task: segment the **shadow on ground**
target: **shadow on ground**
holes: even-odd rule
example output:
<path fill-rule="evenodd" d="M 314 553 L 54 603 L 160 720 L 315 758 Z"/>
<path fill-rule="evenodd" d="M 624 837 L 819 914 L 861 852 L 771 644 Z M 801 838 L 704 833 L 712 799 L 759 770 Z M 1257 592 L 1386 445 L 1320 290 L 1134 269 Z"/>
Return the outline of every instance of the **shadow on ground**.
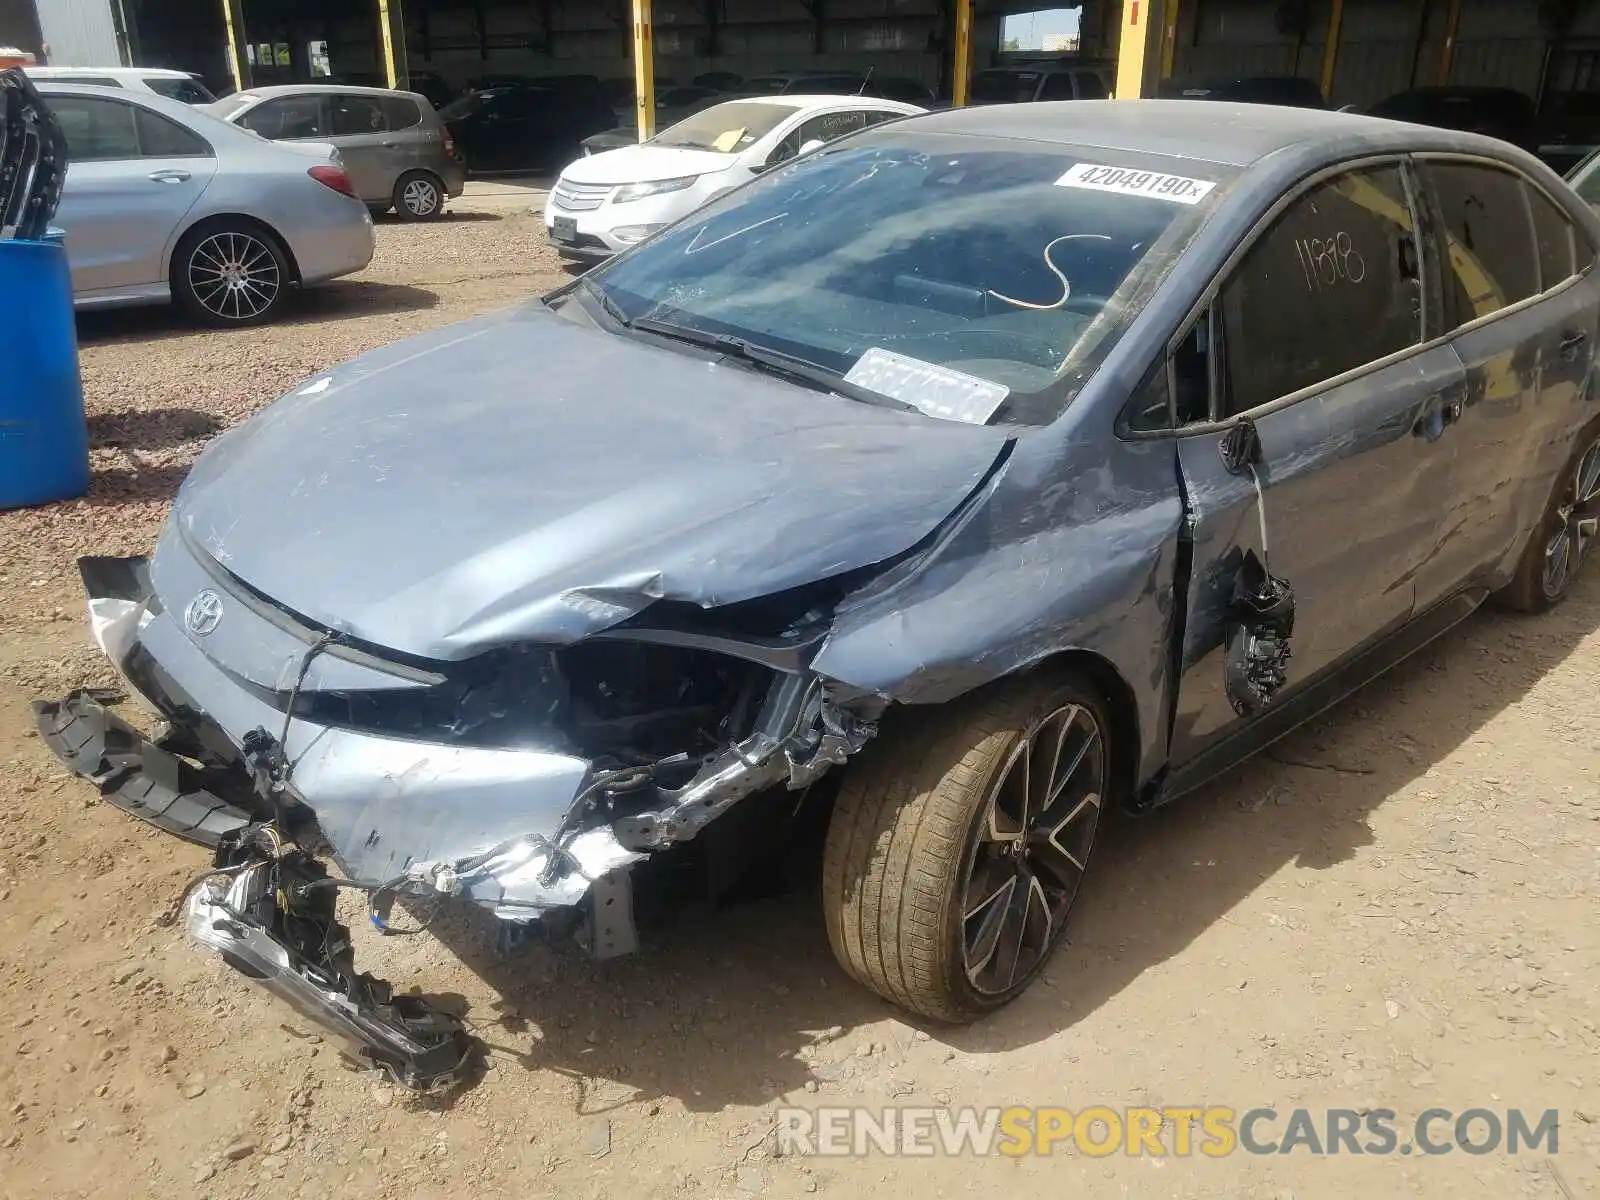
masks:
<path fill-rule="evenodd" d="M 351 279 L 310 288 L 291 297 L 281 316 L 272 325 L 296 325 L 431 309 L 440 301 L 435 292 L 415 286 Z M 201 325 L 170 304 L 145 307 L 91 311 L 78 314 L 77 331 L 80 345 L 111 345 L 157 341 L 174 337 L 226 334 L 230 331 Z"/>
<path fill-rule="evenodd" d="M 375 222 L 382 225 L 405 226 L 414 225 L 425 227 L 430 224 L 461 224 L 500 221 L 504 219 L 506 214 L 500 212 L 479 210 L 465 211 L 448 209 L 431 221 L 415 222 L 404 220 L 391 211 L 374 217 Z"/>
<path fill-rule="evenodd" d="M 1071 924 L 1071 933 L 1042 980 L 1011 1006 L 971 1028 L 927 1027 L 934 1040 L 964 1051 L 1002 1051 L 1036 1044 L 1111 1003 L 1144 972 L 1178 954 L 1276 872 L 1326 870 L 1373 843 L 1370 814 L 1526 693 L 1600 623 L 1600 572 L 1592 572 L 1561 611 L 1537 619 L 1484 611 L 1226 779 L 1150 817 L 1110 822 Z M 828 1026 L 856 1027 L 898 1012 L 846 978 L 832 959 L 823 930 L 816 886 L 721 910 L 679 908 L 662 929 L 645 933 L 641 956 L 593 964 L 569 948 L 530 947 L 504 959 L 493 953 L 488 919 L 456 913 L 434 925 L 436 935 L 503 998 L 490 1010 L 471 1013 L 474 1026 L 506 1068 L 542 1068 L 634 1091 L 638 1099 L 672 1095 L 692 1111 L 760 1103 L 815 1076 L 795 1053 Z"/>
<path fill-rule="evenodd" d="M 222 429 L 222 423 L 212 415 L 187 408 L 161 408 L 157 409 L 92 414 L 87 419 L 91 445 L 97 448 L 117 447 L 150 450 L 168 448 L 207 437 Z"/>

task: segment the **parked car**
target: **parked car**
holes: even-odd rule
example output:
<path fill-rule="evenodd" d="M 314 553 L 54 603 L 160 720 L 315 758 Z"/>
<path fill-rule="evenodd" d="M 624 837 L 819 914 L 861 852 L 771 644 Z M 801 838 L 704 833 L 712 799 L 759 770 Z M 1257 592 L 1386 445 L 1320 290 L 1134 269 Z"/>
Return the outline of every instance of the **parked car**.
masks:
<path fill-rule="evenodd" d="M 1525 94 L 1508 88 L 1451 86 L 1417 88 L 1396 94 L 1380 102 L 1369 110 L 1370 115 L 1393 120 L 1481 134 L 1503 140 L 1529 151 L 1537 149 L 1537 120 L 1535 102 Z"/>
<path fill-rule="evenodd" d="M 1567 174 L 1587 158 L 1593 150 L 1600 146 L 1600 91 L 1579 91 L 1556 96 L 1538 122 L 1536 154 L 1557 173 Z"/>
<path fill-rule="evenodd" d="M 867 80 L 864 73 L 845 71 L 784 71 L 748 79 L 742 86 L 742 91 L 750 95 L 817 94 L 840 95 L 858 94 Z"/>
<path fill-rule="evenodd" d="M 1157 90 L 1158 97 L 1166 99 L 1216 101 L 1265 104 L 1312 108 L 1327 108 L 1327 102 L 1316 82 L 1296 76 L 1244 76 L 1239 77 L 1176 79 L 1162 81 Z"/>
<path fill-rule="evenodd" d="M 454 138 L 426 98 L 417 93 L 337 85 L 294 84 L 252 89 L 232 95 L 207 108 L 212 114 L 275 142 L 314 141 L 336 145 L 358 196 L 377 214 L 393 209 L 402 220 L 432 220 L 443 214 L 447 200 L 461 195 L 467 167 L 455 149 Z"/>
<path fill-rule="evenodd" d="M 1591 208 L 1600 213 L 1600 147 L 1598 147 L 1567 174 L 1567 181 L 1579 198 Z"/>
<path fill-rule="evenodd" d="M 489 89 L 461 98 L 438 112 L 473 171 L 500 171 L 534 168 L 558 168 L 581 153 L 581 139 L 615 126 L 616 117 L 602 95 L 565 91 L 549 87 L 521 86 Z"/>
<path fill-rule="evenodd" d="M 411 71 L 407 77 L 407 90 L 424 96 L 435 109 L 440 108 L 454 100 L 460 93 L 460 89 L 453 87 L 439 73 L 432 71 Z"/>
<path fill-rule="evenodd" d="M 312 142 L 292 149 L 269 143 L 196 107 L 143 91 L 42 82 L 37 88 L 58 121 L 68 143 L 70 164 L 55 224 L 63 229 L 77 307 L 90 308 L 173 301 L 203 323 L 227 326 L 259 324 L 280 314 L 294 291 L 366 268 L 374 251 L 373 225 L 332 145 Z"/>
<path fill-rule="evenodd" d="M 1024 103 L 1061 100 L 1104 99 L 1110 95 L 1111 84 L 1108 73 L 1099 66 L 1058 63 L 1039 63 L 992 68 L 975 73 L 970 88 L 971 104 Z"/>
<path fill-rule="evenodd" d="M 736 73 L 725 71 L 711 71 L 695 76 L 691 82 L 694 86 L 703 87 L 725 92 L 737 92 L 743 90 L 744 82 L 743 76 Z"/>
<path fill-rule="evenodd" d="M 912 105 L 866 97 L 784 95 L 733 100 L 711 106 L 655 135 L 647 142 L 582 157 L 564 169 L 545 201 L 544 218 L 549 241 L 565 258 L 599 260 L 635 244 L 718 195 L 771 168 L 834 139 L 881 122 L 924 111 Z"/>
<path fill-rule="evenodd" d="M 94 634 L 130 686 L 163 716 L 159 745 L 86 691 L 37 707 L 43 742 L 114 804 L 217 849 L 218 868 L 188 895 L 189 932 L 408 1082 L 456 1078 L 470 1057 L 460 1022 L 355 972 L 316 853 L 329 853 L 381 921 L 395 895 L 482 906 L 512 929 L 576 937 L 599 958 L 634 947 L 631 884 L 699 849 L 725 879 L 815 815 L 827 820 L 820 917 L 850 976 L 924 1018 L 966 1022 L 1007 1004 L 1036 979 L 1063 938 L 1106 810 L 1147 811 L 1217 777 L 1496 598 L 1538 612 L 1567 598 L 1600 522 L 1600 414 L 1591 385 L 1600 310 L 1599 221 L 1546 166 L 1492 138 L 1303 109 L 1088 101 L 1011 110 L 960 108 L 879 127 L 772 171 L 543 299 L 419 336 L 324 371 L 207 448 L 190 473 L 152 558 L 83 560 Z"/>
<path fill-rule="evenodd" d="M 121 88 L 163 96 L 189 104 L 207 104 L 217 100 L 198 74 L 169 69 L 121 67 L 101 68 L 30 65 L 24 68 L 26 75 L 35 83 L 55 82 Z"/>
<path fill-rule="evenodd" d="M 658 95 L 656 111 L 656 123 L 658 130 L 665 130 L 686 118 L 715 104 L 722 103 L 732 98 L 726 93 L 704 88 L 675 88 Z M 622 119 L 616 128 L 592 135 L 581 141 L 583 155 L 588 155 L 639 144 L 637 127 L 631 113 Z"/>

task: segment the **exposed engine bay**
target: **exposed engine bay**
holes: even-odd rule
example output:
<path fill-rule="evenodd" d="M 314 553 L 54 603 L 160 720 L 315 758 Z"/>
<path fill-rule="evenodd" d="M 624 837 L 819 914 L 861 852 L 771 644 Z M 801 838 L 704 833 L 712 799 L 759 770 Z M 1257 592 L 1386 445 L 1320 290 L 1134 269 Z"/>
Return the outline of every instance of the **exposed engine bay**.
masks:
<path fill-rule="evenodd" d="M 456 1020 L 355 970 L 347 931 L 333 918 L 333 895 L 340 886 L 366 892 L 371 925 L 382 933 L 397 899 L 454 899 L 488 908 L 503 924 L 502 943 L 571 937 L 597 959 L 636 950 L 630 868 L 690 839 L 736 804 L 768 789 L 802 791 L 870 740 L 886 700 L 843 688 L 804 667 L 826 619 L 826 591 L 710 613 L 664 603 L 597 636 L 566 646 L 509 648 L 450 664 L 388 664 L 331 630 L 304 640 L 274 689 L 249 688 L 223 666 L 230 651 L 206 643 L 222 606 L 239 622 L 275 616 L 263 598 L 206 587 L 175 622 L 151 581 L 174 574 L 138 558 L 82 560 L 95 638 L 162 724 L 151 737 L 112 712 L 102 692 L 83 691 L 34 708 L 45 743 L 117 807 L 215 851 L 215 867 L 183 899 L 189 935 L 349 1043 L 356 1057 L 415 1089 L 449 1084 L 466 1070 L 470 1040 Z M 391 686 L 336 686 L 355 661 L 378 683 L 392 666 Z M 463 778 L 487 803 L 448 807 Z M 343 875 L 332 876 L 317 855 L 331 856 Z"/>

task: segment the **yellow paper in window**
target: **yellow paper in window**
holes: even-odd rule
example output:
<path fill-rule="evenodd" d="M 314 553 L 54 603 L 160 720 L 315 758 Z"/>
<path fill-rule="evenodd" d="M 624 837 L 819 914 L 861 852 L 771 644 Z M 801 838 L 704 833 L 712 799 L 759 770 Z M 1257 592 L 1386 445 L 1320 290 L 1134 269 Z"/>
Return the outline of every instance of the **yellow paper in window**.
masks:
<path fill-rule="evenodd" d="M 734 149 L 744 137 L 746 131 L 744 127 L 739 127 L 727 131 L 719 135 L 713 142 L 714 149 L 719 152 L 728 153 Z"/>

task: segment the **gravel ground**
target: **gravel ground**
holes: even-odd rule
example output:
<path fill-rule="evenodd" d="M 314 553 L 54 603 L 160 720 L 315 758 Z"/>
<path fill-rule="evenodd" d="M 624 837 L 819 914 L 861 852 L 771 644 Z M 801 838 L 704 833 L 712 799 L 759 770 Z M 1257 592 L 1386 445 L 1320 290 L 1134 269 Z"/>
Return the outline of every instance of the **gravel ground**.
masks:
<path fill-rule="evenodd" d="M 205 857 L 97 802 L 91 786 L 66 778 L 31 734 L 26 702 L 105 676 L 85 642 L 74 556 L 147 551 L 175 488 L 205 439 L 321 369 L 370 347 L 538 292 L 562 279 L 522 201 L 487 195 L 433 227 L 381 226 L 379 255 L 368 272 L 308 297 L 295 319 L 257 332 L 197 333 L 164 312 L 103 315 L 80 325 L 96 474 L 86 501 L 0 516 L 0 1171 L 4 1196 L 699 1197 L 1064 1195 L 1170 1197 L 1600 1196 L 1600 1037 L 1595 1024 L 1600 824 L 1594 678 L 1600 671 L 1600 570 L 1559 613 L 1536 621 L 1486 614 L 1205 795 L 1107 832 L 1066 945 L 1042 983 L 1006 1012 L 972 1030 L 918 1029 L 845 980 L 829 958 L 812 890 L 677 919 L 633 959 L 599 966 L 544 948 L 497 961 L 478 922 L 448 919 L 419 937 L 357 936 L 362 966 L 464 1004 L 491 1052 L 486 1074 L 458 1096 L 424 1103 L 345 1070 L 321 1040 L 241 979 L 152 922 Z M 853 1159 L 774 1157 L 765 1136 L 781 1104 L 1186 1105 L 1395 1108 L 1404 1124 L 1426 1107 L 1560 1110 L 1559 1151 L 1518 1155 L 1135 1157 Z"/>

